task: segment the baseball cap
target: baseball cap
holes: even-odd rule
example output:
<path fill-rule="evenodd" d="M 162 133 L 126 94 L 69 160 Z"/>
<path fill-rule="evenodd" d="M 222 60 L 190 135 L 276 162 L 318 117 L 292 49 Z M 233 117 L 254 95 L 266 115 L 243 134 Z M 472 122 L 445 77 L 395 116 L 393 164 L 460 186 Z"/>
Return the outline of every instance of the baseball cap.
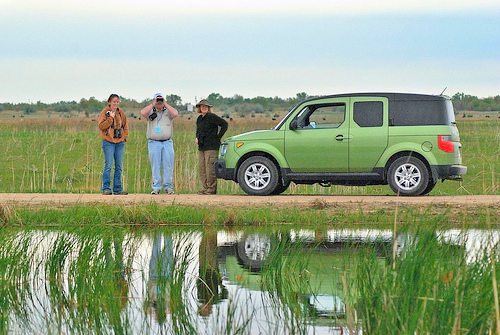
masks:
<path fill-rule="evenodd" d="M 157 97 L 162 97 L 163 99 L 163 94 L 160 93 L 156 93 L 154 96 L 153 100 L 156 100 Z"/>

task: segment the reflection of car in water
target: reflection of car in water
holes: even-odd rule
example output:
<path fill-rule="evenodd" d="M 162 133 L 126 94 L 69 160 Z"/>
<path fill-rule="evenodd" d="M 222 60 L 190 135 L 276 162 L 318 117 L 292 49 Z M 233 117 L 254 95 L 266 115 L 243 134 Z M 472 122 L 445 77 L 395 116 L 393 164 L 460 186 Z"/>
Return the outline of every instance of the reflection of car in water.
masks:
<path fill-rule="evenodd" d="M 343 318 L 345 316 L 344 291 L 342 284 L 342 276 L 348 273 L 349 277 L 354 276 L 353 258 L 358 257 L 360 248 L 366 247 L 375 248 L 380 256 L 380 262 L 385 262 L 384 258 L 392 251 L 392 235 L 390 231 L 368 232 L 370 231 L 312 231 L 261 233 L 240 234 L 231 238 L 218 239 L 221 243 L 218 256 L 219 262 L 223 268 L 224 278 L 229 281 L 253 290 L 262 290 L 259 273 L 265 268 L 270 257 L 276 257 L 270 253 L 276 252 L 284 257 L 288 257 L 287 252 L 298 254 L 313 252 L 307 263 L 307 271 L 312 274 L 309 282 L 312 292 L 302 292 L 300 299 L 308 310 L 311 316 Z M 277 252 L 277 248 L 283 248 L 283 250 Z"/>
<path fill-rule="evenodd" d="M 272 241 L 269 235 L 254 233 L 249 235 L 244 235 L 236 244 L 235 251 L 239 261 L 241 264 L 252 271 L 256 271 L 257 272 L 261 271 L 263 265 L 269 256 L 271 249 L 271 245 Z"/>
<path fill-rule="evenodd" d="M 400 232 L 395 238 L 391 230 L 321 230 L 279 231 L 271 233 L 240 233 L 230 236 L 223 232 L 218 240 L 219 246 L 218 258 L 223 269 L 225 280 L 253 290 L 263 291 L 260 275 L 270 257 L 276 257 L 276 250 L 283 247 L 285 252 L 277 253 L 284 257 L 288 257 L 286 250 L 291 253 L 313 252 L 307 263 L 307 271 L 314 274 L 310 281 L 311 292 L 302 292 L 301 300 L 313 316 L 341 318 L 345 317 L 344 295 L 346 290 L 343 286 L 342 275 L 348 276 L 348 280 L 355 278 L 355 269 L 356 259 L 362 255 L 360 249 L 367 248 L 375 250 L 378 256 L 377 260 L 384 265 L 389 264 L 393 256 L 393 251 L 400 258 L 404 258 L 409 247 L 425 234 L 430 233 L 440 243 L 456 249 L 456 257 L 466 257 L 467 263 L 482 257 L 484 251 L 500 242 L 500 231 L 470 229 L 465 231 L 454 229 L 416 234 Z M 284 248 L 288 245 L 294 248 Z"/>

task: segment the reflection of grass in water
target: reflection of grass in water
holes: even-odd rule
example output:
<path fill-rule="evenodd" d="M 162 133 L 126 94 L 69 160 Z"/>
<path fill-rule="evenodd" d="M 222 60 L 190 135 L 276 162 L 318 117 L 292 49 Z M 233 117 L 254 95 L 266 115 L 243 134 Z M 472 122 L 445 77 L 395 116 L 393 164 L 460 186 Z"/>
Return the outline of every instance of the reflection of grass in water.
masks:
<path fill-rule="evenodd" d="M 112 331 L 116 333 L 125 333 L 130 326 L 125 308 L 128 302 L 128 290 L 130 278 L 130 264 L 123 256 L 123 249 L 132 257 L 135 247 L 124 240 L 123 232 L 114 232 L 109 229 L 99 228 L 93 230 L 81 231 L 76 234 L 58 234 L 53 243 L 53 247 L 48 251 L 45 262 L 48 283 L 47 291 L 51 308 L 50 312 L 58 317 L 50 317 L 52 322 L 56 321 L 58 329 L 67 327 L 71 333 L 93 332 L 104 333 Z"/>
<path fill-rule="evenodd" d="M 166 276 L 159 276 L 157 281 L 158 295 L 155 299 L 155 322 L 147 323 L 147 313 L 152 304 L 148 296 L 143 304 L 129 298 L 135 293 L 139 293 L 132 281 L 132 264 L 137 261 L 136 251 L 143 240 L 142 235 L 136 236 L 113 226 L 96 225 L 91 228 L 77 227 L 72 229 L 30 233 L 30 231 L 0 230 L 0 283 L 2 291 L 0 298 L 0 333 L 7 333 L 14 329 L 30 333 L 109 333 L 120 334 L 155 329 L 161 333 L 184 334 L 193 334 L 204 328 L 197 316 L 197 306 L 192 303 L 193 274 L 190 267 L 196 254 L 194 249 L 196 239 L 191 232 L 174 232 L 173 259 L 172 271 Z M 210 327 L 220 333 L 244 334 L 249 320 L 237 314 L 233 303 L 229 303 L 224 311 L 214 308 L 218 317 L 223 315 L 229 319 L 216 320 Z M 142 325 L 137 313 L 142 306 L 144 310 Z M 142 279 L 146 282 L 147 276 L 143 274 Z"/>
<path fill-rule="evenodd" d="M 184 243 L 179 248 L 187 247 L 182 253 L 183 257 L 176 258 L 176 260 L 171 287 L 172 324 L 173 326 L 174 334 L 195 334 L 197 329 L 191 308 L 187 303 L 189 301 L 187 297 L 191 292 L 187 291 L 190 285 L 191 284 L 185 281 L 190 277 L 187 274 L 189 263 L 192 262 L 192 245 L 188 245 L 185 240 Z"/>
<path fill-rule="evenodd" d="M 301 243 L 297 243 L 291 244 L 286 234 L 282 236 L 273 236 L 271 244 L 271 248 L 268 259 L 262 271 L 262 288 L 269 293 L 271 302 L 271 308 L 265 308 L 265 313 L 269 315 L 267 320 L 276 320 L 275 331 L 285 329 L 284 333 L 295 334 L 307 334 L 307 328 L 308 312 L 302 297 L 312 291 L 309 281 L 311 273 L 306 270 L 308 267 L 309 257 L 305 255 Z"/>
<path fill-rule="evenodd" d="M 20 324 L 27 326 L 34 311 L 32 305 L 24 303 L 32 298 L 32 292 L 31 281 L 36 275 L 33 270 L 38 273 L 39 269 L 33 269 L 34 249 L 31 243 L 31 238 L 25 234 L 14 231 L 0 229 L 0 329 L 0 333 L 5 334 L 9 332 L 11 317 Z"/>
<path fill-rule="evenodd" d="M 138 329 L 137 322 L 143 320 L 142 331 L 150 329 L 146 320 L 149 301 L 136 303 L 132 298 L 134 290 L 131 269 L 143 236 L 112 226 L 97 225 L 45 232 L 42 236 L 31 232 L 6 229 L 0 230 L 0 333 L 13 332 L 12 325 L 21 331 L 55 333 L 130 333 Z M 346 319 L 328 319 L 323 324 L 363 331 L 368 334 L 404 333 L 408 334 L 493 333 L 496 326 L 493 284 L 500 274 L 498 268 L 493 276 L 493 264 L 490 255 L 481 256 L 471 262 L 464 254 L 463 246 L 448 243 L 436 236 L 436 225 L 426 229 L 400 229 L 409 242 L 394 261 L 391 256 L 380 257 L 379 249 L 371 246 L 357 251 L 354 257 L 349 253 L 351 268 L 344 273 L 340 295 L 346 300 Z M 195 254 L 193 232 L 173 232 L 175 243 L 172 249 L 175 260 L 171 276 L 162 278 L 157 305 L 161 310 L 158 314 L 159 331 L 178 334 L 197 333 L 200 329 L 220 333 L 248 333 L 255 316 L 253 301 L 244 306 L 235 304 L 240 298 L 234 296 L 223 306 L 217 305 L 209 319 L 200 320 L 197 308 L 192 303 L 193 274 L 190 265 Z M 304 251 L 304 243 L 296 240 L 290 244 L 289 232 L 283 230 L 273 235 L 269 261 L 262 271 L 262 288 L 268 291 L 271 305 L 262 307 L 272 324 L 259 325 L 260 329 L 293 334 L 307 333 L 309 325 L 314 323 L 303 297 L 320 293 L 319 285 L 315 281 L 314 256 Z M 172 234 L 171 229 L 154 229 L 153 234 Z M 324 275 L 323 285 L 334 278 Z M 493 254 L 498 258 L 498 248 Z"/>
<path fill-rule="evenodd" d="M 460 333 L 483 334 L 491 334 L 495 330 L 494 303 L 492 280 L 492 269 L 490 255 L 498 259 L 498 248 L 490 254 L 478 257 L 471 262 L 465 258 L 464 246 L 451 245 L 437 238 L 434 229 L 419 229 L 408 233 L 412 243 L 407 244 L 402 254 L 395 261 L 395 266 L 378 262 L 375 253 L 371 250 L 367 250 L 366 257 L 357 263 L 357 278 L 354 295 L 359 295 L 358 308 L 360 312 L 364 332 L 371 334 L 387 334 L 391 333 L 412 334 L 456 334 Z M 496 273 L 497 278 L 499 273 L 497 268 Z"/>
<path fill-rule="evenodd" d="M 123 258 L 123 248 L 132 258 L 135 248 L 123 240 L 123 232 L 113 232 L 105 227 L 91 230 L 81 230 L 77 232 L 48 232 L 43 235 L 39 233 L 21 232 L 16 235 L 7 233 L 3 229 L 0 238 L 0 255 L 1 287 L 5 292 L 0 299 L 1 303 L 2 317 L 0 327 L 1 333 L 8 333 L 10 316 L 15 326 L 27 332 L 50 333 L 126 333 L 131 326 L 125 308 L 128 302 L 129 266 L 128 261 Z"/>

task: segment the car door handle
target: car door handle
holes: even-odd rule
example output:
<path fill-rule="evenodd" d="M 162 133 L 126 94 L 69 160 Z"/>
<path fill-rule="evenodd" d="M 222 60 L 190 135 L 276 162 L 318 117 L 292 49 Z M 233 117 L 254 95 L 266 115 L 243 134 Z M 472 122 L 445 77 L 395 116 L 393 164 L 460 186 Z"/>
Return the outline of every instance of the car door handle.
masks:
<path fill-rule="evenodd" d="M 336 135 L 335 139 L 340 142 L 341 141 L 345 140 L 349 140 L 352 139 L 351 133 L 346 136 L 342 135 L 344 134 L 338 134 L 340 135 Z"/>

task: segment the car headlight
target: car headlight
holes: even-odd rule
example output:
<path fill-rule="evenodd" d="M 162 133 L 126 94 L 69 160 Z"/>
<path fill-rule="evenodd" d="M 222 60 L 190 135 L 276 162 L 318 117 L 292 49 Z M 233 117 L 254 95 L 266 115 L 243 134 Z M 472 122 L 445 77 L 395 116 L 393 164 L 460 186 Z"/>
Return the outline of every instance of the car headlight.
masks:
<path fill-rule="evenodd" d="M 225 156 L 225 155 L 227 151 L 228 145 L 227 143 L 223 143 L 221 147 L 221 156 Z"/>

